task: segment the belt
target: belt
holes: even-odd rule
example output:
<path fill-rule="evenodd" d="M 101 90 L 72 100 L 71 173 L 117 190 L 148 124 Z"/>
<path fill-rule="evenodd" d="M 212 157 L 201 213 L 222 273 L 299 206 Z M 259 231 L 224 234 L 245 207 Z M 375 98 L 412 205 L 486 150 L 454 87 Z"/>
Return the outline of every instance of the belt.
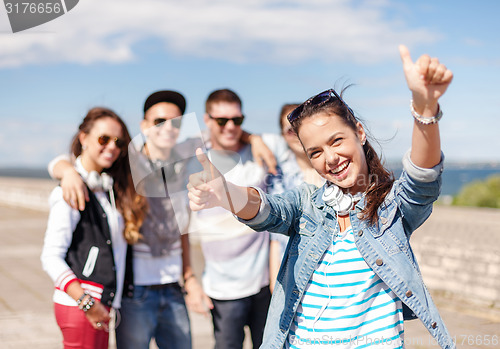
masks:
<path fill-rule="evenodd" d="M 171 287 L 180 287 L 179 283 L 177 282 L 172 282 L 174 283 L 169 283 L 156 285 L 152 285 L 146 286 L 148 288 L 154 290 L 159 290 Z"/>

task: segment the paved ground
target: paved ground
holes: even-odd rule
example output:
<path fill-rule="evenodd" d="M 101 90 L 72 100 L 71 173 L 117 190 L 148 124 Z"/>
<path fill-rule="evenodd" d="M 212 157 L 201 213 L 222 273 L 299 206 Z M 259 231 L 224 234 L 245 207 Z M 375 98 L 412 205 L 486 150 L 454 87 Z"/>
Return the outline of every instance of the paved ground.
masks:
<path fill-rule="evenodd" d="M 51 297 L 52 284 L 48 276 L 42 271 L 39 258 L 48 213 L 24 209 L 17 209 L 0 206 L 0 348 L 31 348 L 44 349 L 61 348 L 61 335 L 53 317 Z M 436 298 L 441 313 L 452 335 L 456 337 L 459 348 L 500 348 L 500 318 L 490 315 L 482 309 L 474 309 L 445 299 Z M 194 349 L 213 348 L 212 330 L 210 319 L 191 313 Z M 407 348 L 414 349 L 437 347 L 418 320 L 405 323 Z M 201 259 L 195 259 L 196 268 L 201 269 Z M 496 336 L 497 344 L 493 345 L 494 336 Z"/>

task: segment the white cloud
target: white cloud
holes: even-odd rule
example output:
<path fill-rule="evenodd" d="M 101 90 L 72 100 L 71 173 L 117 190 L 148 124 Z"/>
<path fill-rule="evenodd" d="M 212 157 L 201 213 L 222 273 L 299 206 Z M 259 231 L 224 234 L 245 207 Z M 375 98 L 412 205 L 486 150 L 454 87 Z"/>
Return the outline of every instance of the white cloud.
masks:
<path fill-rule="evenodd" d="M 97 62 L 126 62 L 132 60 L 138 53 L 133 51 L 134 45 L 149 39 L 157 39 L 170 54 L 198 58 L 211 58 L 235 62 L 297 62 L 311 59 L 331 62 L 352 61 L 360 63 L 378 62 L 394 55 L 394 47 L 401 42 L 411 45 L 440 40 L 440 33 L 430 33 L 426 28 L 409 28 L 398 19 L 386 17 L 387 9 L 399 8 L 385 0 L 350 2 L 346 0 L 328 1 L 324 0 L 302 1 L 257 0 L 241 2 L 218 0 L 211 1 L 189 0 L 180 2 L 152 0 L 137 1 L 133 0 L 81 0 L 73 10 L 49 23 L 23 32 L 10 34 L 5 31 L 0 36 L 0 67 L 67 62 L 86 64 Z"/>

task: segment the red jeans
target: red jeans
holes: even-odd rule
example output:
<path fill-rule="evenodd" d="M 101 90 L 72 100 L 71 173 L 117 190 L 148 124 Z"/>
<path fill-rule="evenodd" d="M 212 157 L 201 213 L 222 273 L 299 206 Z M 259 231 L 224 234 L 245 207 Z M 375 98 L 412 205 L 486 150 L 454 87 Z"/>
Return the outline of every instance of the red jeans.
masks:
<path fill-rule="evenodd" d="M 63 338 L 63 344 L 65 349 L 73 348 L 88 349 L 108 349 L 109 333 L 103 330 L 95 330 L 87 319 L 84 312 L 75 306 L 67 306 L 55 303 L 54 305 L 56 321 L 62 332 Z"/>

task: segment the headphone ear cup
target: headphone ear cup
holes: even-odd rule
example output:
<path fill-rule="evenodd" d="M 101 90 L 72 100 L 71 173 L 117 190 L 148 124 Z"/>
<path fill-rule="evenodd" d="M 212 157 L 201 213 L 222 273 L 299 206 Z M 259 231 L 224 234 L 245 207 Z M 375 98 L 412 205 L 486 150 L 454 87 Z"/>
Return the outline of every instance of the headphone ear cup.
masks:
<path fill-rule="evenodd" d="M 343 215 L 347 214 L 353 205 L 353 199 L 352 195 L 348 194 L 344 194 L 341 189 L 337 186 L 333 184 L 327 184 L 324 191 L 322 197 L 324 201 L 327 205 L 332 207 L 338 214 Z"/>
<path fill-rule="evenodd" d="M 326 185 L 325 189 L 323 193 L 322 198 L 326 204 L 333 207 L 337 205 L 340 201 L 342 197 L 342 193 L 339 187 L 335 185 L 331 184 L 330 185 Z"/>
<path fill-rule="evenodd" d="M 88 187 L 92 190 L 99 190 L 110 191 L 113 187 L 113 178 L 108 174 L 104 172 L 100 174 L 99 173 L 95 171 L 91 171 L 88 175 L 87 179 L 86 180 Z"/>
<path fill-rule="evenodd" d="M 101 186 L 101 179 L 99 174 L 95 171 L 91 171 L 88 175 L 86 180 L 88 187 L 92 190 L 93 190 Z"/>

